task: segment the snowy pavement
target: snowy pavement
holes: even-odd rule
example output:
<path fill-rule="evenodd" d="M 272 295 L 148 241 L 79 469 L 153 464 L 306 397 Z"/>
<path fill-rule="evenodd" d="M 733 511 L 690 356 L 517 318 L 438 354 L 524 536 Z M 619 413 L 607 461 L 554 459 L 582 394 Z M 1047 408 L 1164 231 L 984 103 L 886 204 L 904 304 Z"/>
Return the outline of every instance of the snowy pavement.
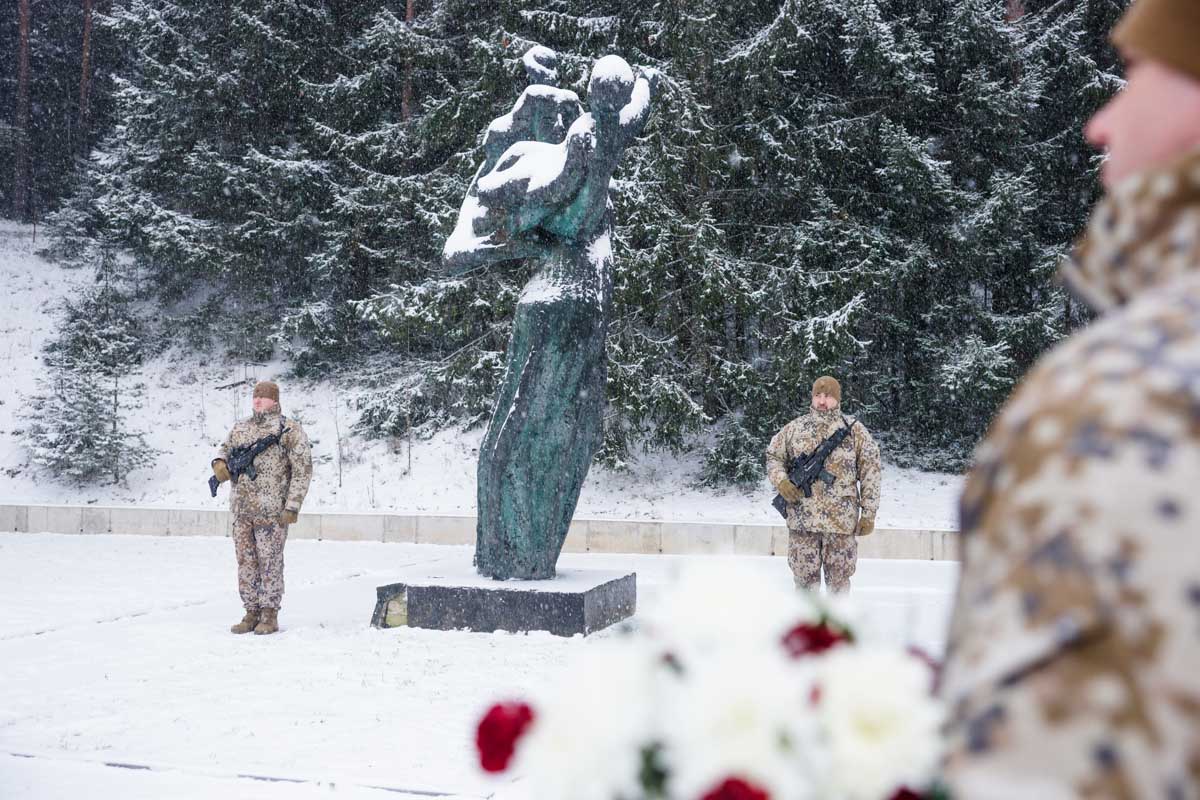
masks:
<path fill-rule="evenodd" d="M 470 561 L 471 548 L 424 545 L 295 541 L 287 549 L 287 587 L 280 634 L 268 637 L 230 635 L 227 627 L 240 617 L 232 547 L 228 539 L 0 533 L 0 798 L 252 798 L 483 798 L 508 792 L 476 771 L 471 735 L 481 710 L 497 699 L 517 696 L 553 675 L 569 654 L 611 631 L 590 638 L 369 628 L 375 587 L 391 581 L 404 566 L 427 562 L 442 570 Z M 852 594 L 864 624 L 886 639 L 941 651 L 956 565 L 948 562 L 862 561 Z M 651 607 L 682 564 L 698 559 L 734 562 L 762 572 L 763 579 L 787 585 L 791 578 L 782 558 L 567 555 L 559 562 L 564 566 L 637 571 L 640 609 Z"/>

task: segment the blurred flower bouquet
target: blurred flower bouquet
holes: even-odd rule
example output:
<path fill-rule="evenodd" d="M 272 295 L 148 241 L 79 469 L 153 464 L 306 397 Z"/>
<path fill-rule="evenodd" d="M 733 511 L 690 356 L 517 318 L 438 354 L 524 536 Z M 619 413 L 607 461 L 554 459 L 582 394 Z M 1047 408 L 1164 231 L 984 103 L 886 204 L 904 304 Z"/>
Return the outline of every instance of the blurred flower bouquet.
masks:
<path fill-rule="evenodd" d="M 918 653 L 861 641 L 846 622 L 815 598 L 769 587 L 759 576 L 724 573 L 689 573 L 636 632 L 589 643 L 561 682 L 539 697 L 493 705 L 479 723 L 476 739 L 483 770 L 493 773 L 515 772 L 529 781 L 530 796 L 543 800 L 912 800 L 942 796 L 933 783 L 940 756 L 940 709 L 932 697 L 933 665 Z"/>

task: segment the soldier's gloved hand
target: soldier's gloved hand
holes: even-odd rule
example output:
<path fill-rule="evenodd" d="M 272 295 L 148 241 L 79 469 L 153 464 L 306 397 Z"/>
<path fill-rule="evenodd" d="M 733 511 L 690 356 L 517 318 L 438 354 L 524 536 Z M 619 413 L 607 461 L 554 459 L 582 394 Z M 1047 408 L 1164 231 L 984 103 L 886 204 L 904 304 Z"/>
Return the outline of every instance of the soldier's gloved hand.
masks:
<path fill-rule="evenodd" d="M 298 520 L 298 512 L 290 510 L 284 510 L 280 517 L 281 524 L 286 525 L 295 524 Z"/>
<path fill-rule="evenodd" d="M 213 473 L 219 482 L 223 483 L 230 480 L 231 477 L 226 462 L 222 459 L 214 459 L 211 464 Z"/>
<path fill-rule="evenodd" d="M 789 503 L 798 503 L 802 496 L 802 491 L 788 479 L 784 477 L 777 486 L 778 493 Z"/>
<path fill-rule="evenodd" d="M 858 536 L 865 536 L 869 535 L 874 531 L 875 525 L 875 518 L 872 516 L 862 516 L 859 522 L 857 533 Z"/>

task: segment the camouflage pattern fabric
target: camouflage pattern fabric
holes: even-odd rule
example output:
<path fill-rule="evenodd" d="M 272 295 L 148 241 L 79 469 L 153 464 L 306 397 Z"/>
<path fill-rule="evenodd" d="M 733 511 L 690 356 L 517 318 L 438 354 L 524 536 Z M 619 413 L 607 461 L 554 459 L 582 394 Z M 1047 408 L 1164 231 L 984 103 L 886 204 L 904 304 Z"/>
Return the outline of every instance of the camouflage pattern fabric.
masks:
<path fill-rule="evenodd" d="M 1167 169 L 1132 178 L 1097 207 L 1076 256 L 1062 271 L 1070 288 L 1101 312 L 1101 318 L 1042 358 L 1002 410 L 979 449 L 961 501 L 962 569 L 941 692 L 951 708 L 946 778 L 954 796 L 966 798 L 1200 798 L 1200 564 L 1194 539 L 1200 524 L 1200 193 L 1200 152 Z"/>
<path fill-rule="evenodd" d="M 797 588 L 813 591 L 820 589 L 821 572 L 823 568 L 827 586 L 831 592 L 842 593 L 849 590 L 851 577 L 855 574 L 857 558 L 857 537 L 831 533 L 807 533 L 791 530 L 789 534 L 788 563 L 792 570 Z"/>
<path fill-rule="evenodd" d="M 257 456 L 254 462 L 258 477 L 252 481 L 247 475 L 239 478 L 231 493 L 231 509 L 234 515 L 257 519 L 278 518 L 284 509 L 299 512 L 309 487 L 312 470 L 311 448 L 308 438 L 299 422 L 292 418 L 285 418 L 277 411 L 253 414 L 250 418 L 237 422 L 220 449 L 219 458 L 227 460 L 232 448 L 250 444 L 264 437 L 278 433 L 281 425 L 289 431 L 282 437 L 281 446 L 272 446 Z"/>
<path fill-rule="evenodd" d="M 238 565 L 239 592 L 245 609 L 280 608 L 284 586 L 283 573 L 283 552 L 287 536 L 287 525 L 280 519 L 284 509 L 299 512 L 311 482 L 312 463 L 310 443 L 300 423 L 293 418 L 285 418 L 277 411 L 258 413 L 236 423 L 220 449 L 219 458 L 226 459 L 233 448 L 250 444 L 264 437 L 278 433 L 282 425 L 287 431 L 279 445 L 269 447 L 255 458 L 256 480 L 243 474 L 232 488 L 233 536 Z"/>
<path fill-rule="evenodd" d="M 846 592 L 856 567 L 859 518 L 874 520 L 880 501 L 881 462 L 878 446 L 864 426 L 835 408 L 829 411 L 813 410 L 789 423 L 773 438 L 766 451 L 766 467 L 769 480 L 776 488 L 787 475 L 787 467 L 800 453 L 812 453 L 817 446 L 841 427 L 851 424 L 851 432 L 826 460 L 825 469 L 835 477 L 831 487 L 821 480 L 812 484 L 812 498 L 802 497 L 799 503 L 788 505 L 789 550 L 788 559 L 797 587 L 815 589 L 819 587 L 821 569 L 825 571 L 825 581 L 831 592 Z"/>
<path fill-rule="evenodd" d="M 238 567 L 238 588 L 243 605 L 247 610 L 280 609 L 284 588 L 284 546 L 286 542 L 288 526 L 279 522 L 278 518 L 257 519 L 242 516 L 234 518 L 233 537 Z"/>
<path fill-rule="evenodd" d="M 830 411 L 813 410 L 787 424 L 771 441 L 766 452 L 766 469 L 771 485 L 777 487 L 787 476 L 787 467 L 795 457 L 803 453 L 811 453 L 820 443 L 846 424 L 852 424 L 852 432 L 826 460 L 825 467 L 836 479 L 831 487 L 819 480 L 812 485 L 812 498 L 802 498 L 800 503 L 788 505 L 788 526 L 790 531 L 851 536 L 856 534 L 860 515 L 874 520 L 880 501 L 881 463 L 879 449 L 873 438 L 864 426 L 836 408 Z"/>

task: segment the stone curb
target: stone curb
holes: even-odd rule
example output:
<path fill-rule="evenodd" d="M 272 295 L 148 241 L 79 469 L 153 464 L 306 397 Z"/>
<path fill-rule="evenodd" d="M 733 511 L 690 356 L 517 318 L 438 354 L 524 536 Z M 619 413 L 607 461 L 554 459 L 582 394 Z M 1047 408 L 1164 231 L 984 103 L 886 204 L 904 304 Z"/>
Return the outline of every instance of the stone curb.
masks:
<path fill-rule="evenodd" d="M 573 521 L 563 551 L 617 554 L 721 554 L 786 556 L 787 532 L 783 525 L 600 519 L 577 519 Z M 209 509 L 0 504 L 0 531 L 76 534 L 106 533 L 171 536 L 230 536 L 231 520 L 229 511 Z M 289 533 L 292 539 L 395 542 L 467 546 L 475 542 L 475 517 L 463 515 L 418 515 L 315 512 L 302 514 Z M 930 560 L 958 560 L 957 531 L 878 528 L 874 534 L 859 540 L 861 557 Z"/>

